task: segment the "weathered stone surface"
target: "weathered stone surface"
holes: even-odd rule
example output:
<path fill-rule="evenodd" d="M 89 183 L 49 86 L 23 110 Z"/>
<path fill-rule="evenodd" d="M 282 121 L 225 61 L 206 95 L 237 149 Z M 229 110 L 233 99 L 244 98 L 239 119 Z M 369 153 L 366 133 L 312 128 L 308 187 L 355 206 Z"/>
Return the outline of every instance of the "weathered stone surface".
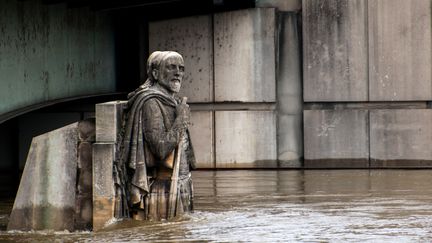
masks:
<path fill-rule="evenodd" d="M 104 103 L 96 104 L 96 142 L 116 142 L 118 134 L 121 128 L 121 120 L 124 108 L 127 102 L 128 101 L 113 101 Z"/>
<path fill-rule="evenodd" d="M 179 95 L 188 97 L 188 102 L 209 102 L 213 101 L 213 49 L 212 44 L 213 40 L 212 17 L 208 15 L 167 20 L 149 23 L 149 49 L 150 53 L 154 51 L 161 51 L 170 50 L 179 52 L 184 57 L 185 65 L 185 75 L 182 83 L 182 87 Z"/>
<path fill-rule="evenodd" d="M 368 110 L 304 110 L 304 136 L 305 168 L 316 168 L 347 167 L 351 168 L 358 167 L 368 167 L 369 159 L 369 144 L 368 135 L 369 131 L 368 122 Z"/>
<path fill-rule="evenodd" d="M 24 169 L 28 153 L 33 137 L 35 137 L 53 130 L 53 127 L 58 128 L 62 127 L 80 120 L 80 114 L 77 112 L 60 112 L 56 113 L 29 113 L 25 115 L 19 117 L 19 123 L 18 121 L 19 131 L 19 155 L 20 169 Z"/>
<path fill-rule="evenodd" d="M 432 167 L 432 129 L 430 121 L 432 120 L 432 110 L 426 109 L 410 110 L 374 110 L 370 111 L 370 155 L 372 167 Z"/>
<path fill-rule="evenodd" d="M 191 117 L 191 125 L 190 130 L 191 140 L 193 145 L 198 168 L 214 168 L 214 141 L 213 118 L 213 111 L 193 111 Z"/>
<path fill-rule="evenodd" d="M 263 167 L 273 168 L 277 166 L 276 123 L 276 117 L 275 112 L 271 111 L 216 111 L 215 125 L 216 133 L 216 168 L 240 168 Z"/>
<path fill-rule="evenodd" d="M 257 8 L 245 10 L 220 13 L 214 14 L 214 45 L 215 99 L 217 101 L 269 102 L 273 102 L 276 100 L 275 95 L 275 19 L 275 9 L 269 8 Z"/>
<path fill-rule="evenodd" d="M 300 38 L 297 26 L 297 15 L 293 13 L 281 13 L 279 16 L 279 25 L 281 29 L 279 33 L 279 60 L 277 74 L 277 108 L 278 112 L 277 125 L 278 159 L 281 167 L 301 167 L 301 162 L 303 155 L 303 139 L 302 128 L 303 110 L 301 69 L 300 56 Z"/>
<path fill-rule="evenodd" d="M 296 11 L 294 12 L 301 10 L 302 6 L 302 1 L 300 0 L 256 0 L 255 2 L 255 6 L 258 7 L 267 7 L 267 8 L 271 7 L 276 8 L 280 11 L 291 11 L 289 12 Z"/>
<path fill-rule="evenodd" d="M 90 119 L 83 120 L 79 122 L 78 126 L 79 140 L 81 141 L 94 142 L 95 140 L 95 119 L 93 118 L 88 118 Z"/>
<path fill-rule="evenodd" d="M 114 193 L 113 170 L 113 166 L 115 147 L 115 143 L 95 143 L 93 146 L 93 230 L 97 231 L 103 228 L 114 216 Z"/>
<path fill-rule="evenodd" d="M 366 23 L 367 19 L 367 7 L 366 0 L 330 0 L 326 1 L 304 0 L 302 9 L 303 23 L 303 40 L 304 52 L 303 56 L 304 84 L 304 101 L 368 101 L 368 78 L 367 33 Z"/>
<path fill-rule="evenodd" d="M 78 161 L 76 189 L 75 219 L 75 230 L 90 230 L 92 227 L 92 161 L 92 142 L 79 142 L 78 149 Z M 93 135 L 94 133 L 94 126 L 93 128 Z M 78 123 L 81 124 L 82 122 Z"/>
<path fill-rule="evenodd" d="M 40 230 L 44 229 L 61 230 L 74 230 L 75 196 L 76 184 L 77 162 L 78 123 L 74 123 L 69 125 L 34 138 L 29 152 L 21 181 L 10 218 L 8 226 L 8 230 Z"/>
<path fill-rule="evenodd" d="M 370 100 L 375 101 L 412 100 L 432 100 L 431 53 L 431 1 L 427 0 L 368 0 L 369 21 L 369 62 L 370 66 L 369 71 L 370 83 L 369 88 L 370 96 Z"/>

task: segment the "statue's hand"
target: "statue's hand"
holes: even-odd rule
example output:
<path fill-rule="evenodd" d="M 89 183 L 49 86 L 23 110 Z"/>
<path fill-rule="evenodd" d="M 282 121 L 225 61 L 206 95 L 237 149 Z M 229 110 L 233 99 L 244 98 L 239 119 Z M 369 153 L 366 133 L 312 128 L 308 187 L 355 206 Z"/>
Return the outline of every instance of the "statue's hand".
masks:
<path fill-rule="evenodd" d="M 185 102 L 187 101 L 187 97 L 183 97 L 182 100 L 182 102 L 177 106 L 176 111 L 177 118 L 181 119 L 182 123 L 185 127 L 186 128 L 189 126 L 190 122 L 190 110 L 189 105 Z"/>

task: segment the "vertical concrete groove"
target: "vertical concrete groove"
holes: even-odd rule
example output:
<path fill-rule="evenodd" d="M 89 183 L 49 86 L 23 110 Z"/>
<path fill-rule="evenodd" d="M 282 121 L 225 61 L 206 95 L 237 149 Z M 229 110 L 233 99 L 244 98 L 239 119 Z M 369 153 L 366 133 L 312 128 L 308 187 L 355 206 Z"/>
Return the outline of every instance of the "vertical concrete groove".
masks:
<path fill-rule="evenodd" d="M 213 168 L 217 168 L 216 161 L 216 133 L 216 111 L 212 110 L 212 127 L 213 125 L 212 133 L 213 139 L 212 137 L 213 143 L 213 152 L 212 150 L 213 155 L 213 159 L 212 164 L 213 162 Z M 212 61 L 212 66 L 215 67 L 215 49 L 214 28 L 214 14 L 211 14 L 211 40 L 212 46 L 211 44 L 212 52 L 212 57 L 211 55 Z M 215 70 L 213 69 L 212 77 L 213 81 L 212 86 L 212 103 L 214 103 L 216 98 L 215 97 L 215 87 L 216 83 L 215 74 Z"/>
<path fill-rule="evenodd" d="M 367 51 L 366 64 L 367 80 L 366 84 L 367 88 L 367 100 L 369 103 L 370 99 L 370 64 L 369 60 L 370 54 L 370 48 L 369 41 L 370 43 L 369 34 L 369 0 L 365 0 L 365 22 L 365 27 L 367 28 L 366 35 L 366 44 L 368 52 Z"/>
<path fill-rule="evenodd" d="M 279 108 L 280 104 L 278 100 L 278 96 L 277 91 L 279 87 L 278 82 L 279 84 L 280 55 L 282 46 L 279 44 L 284 42 L 280 39 L 284 37 L 283 36 L 281 32 L 284 28 L 284 23 L 283 19 L 284 17 L 284 13 L 276 10 L 275 19 L 275 23 L 276 25 L 274 29 L 275 33 L 275 87 L 276 107 L 276 111 L 275 109 L 276 115 L 276 137 L 277 143 L 276 141 L 277 166 L 279 169 L 280 165 L 280 161 L 279 157 L 280 153 L 279 140 L 280 133 L 279 132 L 280 126 L 279 121 L 280 123 L 280 119 Z"/>
<path fill-rule="evenodd" d="M 369 29 L 369 0 L 365 0 L 365 23 L 366 21 L 365 26 L 367 28 L 366 35 L 366 47 L 368 51 L 367 50 L 366 64 L 367 80 L 366 84 L 367 88 L 367 102 L 370 102 L 370 63 L 369 59 L 370 55 L 370 48 Z M 371 111 L 367 110 L 368 114 L 367 115 L 368 120 L 367 121 L 367 128 L 368 148 L 368 167 L 370 170 L 371 166 L 371 141 L 370 132 L 371 128 L 370 117 L 370 112 Z"/>

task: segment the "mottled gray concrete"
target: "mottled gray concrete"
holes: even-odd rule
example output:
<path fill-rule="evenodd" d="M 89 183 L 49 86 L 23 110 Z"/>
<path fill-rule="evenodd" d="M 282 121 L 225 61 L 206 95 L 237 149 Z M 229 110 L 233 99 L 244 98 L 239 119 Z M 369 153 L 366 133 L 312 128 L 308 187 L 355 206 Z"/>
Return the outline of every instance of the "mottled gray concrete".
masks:
<path fill-rule="evenodd" d="M 374 110 L 370 111 L 370 154 L 372 167 L 432 167 L 432 129 L 431 125 L 432 115 L 432 110 L 428 109 L 413 109 L 411 110 Z"/>
<path fill-rule="evenodd" d="M 276 162 L 277 156 L 276 129 L 276 116 L 274 111 L 215 111 L 216 146 L 216 168 L 244 168 L 265 167 L 270 168 L 278 167 Z"/>
<path fill-rule="evenodd" d="M 303 138 L 302 127 L 303 113 L 301 62 L 300 41 L 298 26 L 298 15 L 294 13 L 279 13 L 278 19 L 279 29 L 279 49 L 277 75 L 277 129 L 278 157 L 279 163 L 281 167 L 301 167 L 303 156 Z"/>
<path fill-rule="evenodd" d="M 110 220 L 114 218 L 114 198 L 115 194 L 114 190 L 113 171 L 113 163 L 115 159 L 116 144 L 122 124 L 122 117 L 127 101 L 114 101 L 110 102 L 102 103 L 96 105 L 96 143 L 93 144 L 93 230 L 97 231 L 103 228 Z"/>
<path fill-rule="evenodd" d="M 116 142 L 118 134 L 121 128 L 121 120 L 124 109 L 128 101 L 113 101 L 97 104 L 96 105 L 96 142 Z"/>
<path fill-rule="evenodd" d="M 195 111 L 191 113 L 191 124 L 190 129 L 191 140 L 193 145 L 198 168 L 214 168 L 214 129 L 213 124 L 214 120 L 213 111 Z"/>
<path fill-rule="evenodd" d="M 304 143 L 305 159 L 304 163 L 306 168 L 321 168 L 344 167 L 352 168 L 359 167 L 368 167 L 369 157 L 369 143 L 368 110 L 304 110 Z"/>
<path fill-rule="evenodd" d="M 78 123 L 74 123 L 34 138 L 28 155 L 27 160 L 21 180 L 8 226 L 8 230 L 41 230 L 45 229 L 74 231 L 75 200 L 77 164 Z"/>
<path fill-rule="evenodd" d="M 303 43 L 304 101 L 368 101 L 368 67 L 367 28 L 366 24 L 367 18 L 367 0 L 330 0 L 326 1 L 304 0 L 302 9 L 303 23 Z"/>
<path fill-rule="evenodd" d="M 275 93 L 275 86 L 276 82 L 275 77 L 275 9 L 269 8 L 257 8 L 252 9 L 220 13 L 214 14 L 214 61 L 215 83 L 215 101 L 219 102 L 226 101 L 261 102 L 273 102 L 276 100 Z"/>
<path fill-rule="evenodd" d="M 213 101 L 213 43 L 212 15 L 205 15 L 203 16 L 197 16 L 153 22 L 149 22 L 149 49 L 150 53 L 158 50 L 160 51 L 171 50 L 179 52 L 184 58 L 185 64 L 185 75 L 182 83 L 182 87 L 179 95 L 188 97 L 188 102 L 209 102 Z"/>
<path fill-rule="evenodd" d="M 369 46 L 369 83 L 370 100 L 378 101 L 432 100 L 431 53 L 431 1 L 427 0 L 368 0 Z"/>
<path fill-rule="evenodd" d="M 114 196 L 113 165 L 115 153 L 115 143 L 102 143 L 96 142 L 93 146 L 93 230 L 97 231 L 103 228 L 110 220 L 114 218 Z"/>

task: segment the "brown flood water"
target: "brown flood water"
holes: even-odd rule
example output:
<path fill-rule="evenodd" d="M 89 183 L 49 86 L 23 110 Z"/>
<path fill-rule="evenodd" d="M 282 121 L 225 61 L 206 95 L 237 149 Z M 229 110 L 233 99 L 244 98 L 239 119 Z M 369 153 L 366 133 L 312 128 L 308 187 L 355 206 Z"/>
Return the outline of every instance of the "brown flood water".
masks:
<path fill-rule="evenodd" d="M 309 170 L 303 171 L 279 170 L 237 170 L 235 171 L 197 171 L 193 173 L 195 192 L 195 213 L 173 222 L 141 222 L 129 220 L 119 222 L 101 232 L 37 232 L 29 233 L 0 231 L 0 241 L 21 242 L 176 242 L 432 242 L 432 170 Z M 11 201 L 0 202 L 0 225 L 4 228 L 11 205 Z"/>

